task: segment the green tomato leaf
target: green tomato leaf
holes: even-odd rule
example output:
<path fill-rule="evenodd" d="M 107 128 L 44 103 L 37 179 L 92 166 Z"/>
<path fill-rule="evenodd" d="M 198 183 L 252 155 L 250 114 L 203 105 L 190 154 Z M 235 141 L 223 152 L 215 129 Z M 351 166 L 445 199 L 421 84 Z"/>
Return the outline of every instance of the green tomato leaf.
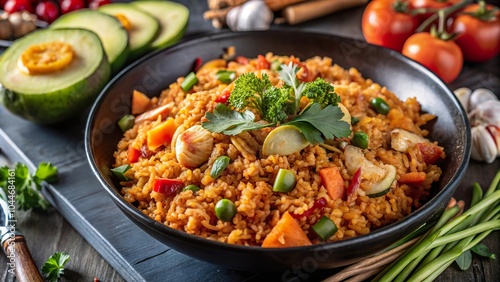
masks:
<path fill-rule="evenodd" d="M 496 259 L 496 255 L 490 251 L 488 247 L 482 243 L 480 243 L 471 248 L 471 251 L 481 256 L 490 258 L 491 259 Z"/>
<path fill-rule="evenodd" d="M 469 249 L 468 251 L 462 252 L 462 254 L 460 256 L 455 259 L 455 261 L 461 270 L 466 270 L 471 266 L 472 260 L 472 254 Z"/>
<path fill-rule="evenodd" d="M 50 282 L 56 282 L 60 280 L 61 276 L 64 276 L 65 265 L 68 261 L 70 257 L 69 255 L 63 252 L 56 252 L 48 258 L 48 259 L 41 268 L 43 276 Z"/>

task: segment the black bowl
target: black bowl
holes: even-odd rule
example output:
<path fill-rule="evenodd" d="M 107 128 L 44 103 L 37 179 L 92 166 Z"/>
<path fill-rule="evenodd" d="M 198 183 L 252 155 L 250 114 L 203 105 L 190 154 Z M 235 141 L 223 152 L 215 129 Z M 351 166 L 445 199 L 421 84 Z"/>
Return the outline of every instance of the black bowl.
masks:
<path fill-rule="evenodd" d="M 138 61 L 123 71 L 107 85 L 92 108 L 86 128 L 86 151 L 91 168 L 118 207 L 136 224 L 159 241 L 178 251 L 195 258 L 233 269 L 248 271 L 275 271 L 296 266 L 313 266 L 317 268 L 331 268 L 350 264 L 379 251 L 400 239 L 443 211 L 447 203 L 452 196 L 467 168 L 470 151 L 470 127 L 465 113 L 454 95 L 444 83 L 426 68 L 394 51 L 371 45 L 361 41 L 324 34 L 289 31 L 268 31 L 264 32 L 219 33 L 192 39 L 165 50 L 154 53 Z M 366 235 L 333 243 L 283 249 L 268 249 L 233 245 L 216 242 L 184 233 L 170 228 L 149 218 L 123 199 L 117 185 L 110 172 L 113 161 L 113 153 L 122 134 L 116 123 L 123 115 L 129 113 L 132 89 L 137 89 L 154 97 L 178 78 L 190 72 L 195 58 L 200 57 L 205 61 L 219 57 L 227 46 L 235 46 L 238 55 L 253 57 L 270 51 L 279 55 L 294 55 L 302 59 L 317 56 L 329 56 L 337 64 L 345 68 L 355 67 L 366 77 L 386 86 L 400 98 L 417 97 L 424 111 L 437 114 L 439 118 L 429 126 L 431 140 L 437 140 L 445 149 L 448 158 L 442 163 L 443 174 L 440 181 L 435 184 L 433 197 L 423 206 L 403 219 Z"/>

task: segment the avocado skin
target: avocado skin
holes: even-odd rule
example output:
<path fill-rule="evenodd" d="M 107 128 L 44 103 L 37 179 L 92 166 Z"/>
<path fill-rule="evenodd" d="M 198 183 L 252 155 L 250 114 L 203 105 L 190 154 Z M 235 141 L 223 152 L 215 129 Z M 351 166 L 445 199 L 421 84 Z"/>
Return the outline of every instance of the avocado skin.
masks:
<path fill-rule="evenodd" d="M 0 102 L 12 113 L 26 119 L 39 124 L 54 124 L 78 115 L 89 106 L 90 106 L 100 92 L 110 79 L 111 73 L 111 68 L 104 55 L 101 63 L 93 74 L 64 89 L 46 93 L 38 94 L 26 94 L 13 91 L 4 87 L 0 83 Z"/>

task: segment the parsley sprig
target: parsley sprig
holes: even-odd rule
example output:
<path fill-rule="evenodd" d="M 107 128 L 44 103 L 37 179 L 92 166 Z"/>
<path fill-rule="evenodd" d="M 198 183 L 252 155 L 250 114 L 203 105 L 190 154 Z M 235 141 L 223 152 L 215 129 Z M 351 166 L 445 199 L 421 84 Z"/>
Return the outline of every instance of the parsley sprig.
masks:
<path fill-rule="evenodd" d="M 58 171 L 56 167 L 50 163 L 42 162 L 38 167 L 35 173 L 32 175 L 25 164 L 17 163 L 12 170 L 7 166 L 0 167 L 0 186 L 6 194 L 0 193 L 0 196 L 7 197 L 4 195 L 12 195 L 9 191 L 8 186 L 15 186 L 15 199 L 18 209 L 21 210 L 38 209 L 45 210 L 50 206 L 49 202 L 45 199 L 41 193 L 42 181 L 52 182 L 57 181 L 57 177 Z M 3 199 L 7 201 L 9 199 Z"/>
<path fill-rule="evenodd" d="M 50 282 L 58 282 L 63 274 L 64 276 L 65 265 L 68 261 L 70 257 L 69 255 L 63 252 L 56 252 L 52 255 L 51 255 L 41 268 L 43 276 Z"/>
<path fill-rule="evenodd" d="M 308 83 L 300 82 L 296 76 L 298 70 L 296 64 L 281 65 L 280 78 L 285 84 L 280 88 L 272 85 L 267 74 L 263 74 L 261 79 L 253 73 L 247 73 L 240 76 L 235 82 L 235 86 L 229 98 L 229 106 L 218 104 L 212 113 L 208 111 L 205 116 L 208 121 L 202 123 L 203 127 L 212 132 L 222 133 L 228 135 L 236 135 L 244 131 L 255 130 L 280 124 L 290 124 L 296 126 L 311 144 L 324 143 L 324 138 L 329 139 L 347 137 L 351 132 L 349 124 L 341 120 L 343 113 L 337 105 L 340 101 L 340 97 L 334 92 L 334 86 L 320 78 Z M 299 113 L 300 99 L 304 96 L 312 101 L 303 111 Z M 269 123 L 256 122 L 254 113 L 247 108 L 252 108 L 260 115 L 262 120 Z"/>

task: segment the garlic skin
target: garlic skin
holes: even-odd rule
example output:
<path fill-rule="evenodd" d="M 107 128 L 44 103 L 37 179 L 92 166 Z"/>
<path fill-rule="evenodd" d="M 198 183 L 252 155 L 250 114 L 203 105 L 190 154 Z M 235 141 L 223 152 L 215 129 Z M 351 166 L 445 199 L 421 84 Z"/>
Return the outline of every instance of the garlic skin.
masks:
<path fill-rule="evenodd" d="M 471 156 L 472 159 L 489 163 L 493 163 L 496 158 L 500 156 L 500 101 L 494 93 L 486 89 L 480 88 L 473 91 L 467 88 L 458 88 L 454 93 L 468 113 L 468 117 L 470 121 L 472 141 Z"/>
<path fill-rule="evenodd" d="M 213 147 L 213 138 L 210 132 L 202 127 L 201 125 L 195 125 L 179 134 L 175 142 L 175 152 L 177 161 L 184 167 L 195 168 L 209 160 Z"/>
<path fill-rule="evenodd" d="M 251 0 L 240 6 L 231 9 L 228 13 L 226 17 L 226 21 L 229 28 L 233 31 L 265 30 L 269 29 L 274 17 L 273 13 L 264 1 L 256 0 Z"/>

